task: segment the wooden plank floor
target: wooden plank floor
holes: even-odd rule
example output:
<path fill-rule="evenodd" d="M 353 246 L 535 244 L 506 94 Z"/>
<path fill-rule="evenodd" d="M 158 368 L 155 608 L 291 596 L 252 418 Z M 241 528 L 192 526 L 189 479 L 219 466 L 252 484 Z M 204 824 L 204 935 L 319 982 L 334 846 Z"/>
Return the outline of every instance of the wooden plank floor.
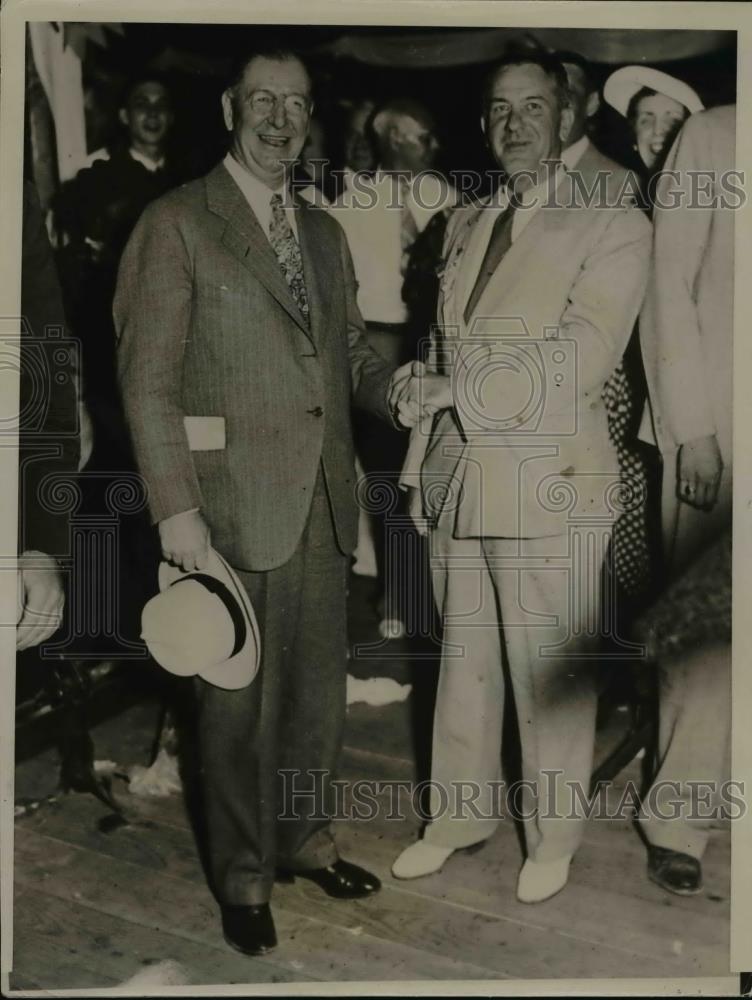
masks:
<path fill-rule="evenodd" d="M 420 820 L 407 808 L 404 820 L 390 820 L 384 807 L 372 821 L 339 820 L 334 828 L 343 855 L 374 870 L 383 880 L 383 891 L 366 901 L 334 902 L 304 880 L 275 887 L 273 906 L 281 944 L 269 957 L 250 959 L 231 951 L 222 940 L 215 903 L 208 890 L 182 798 L 138 799 L 119 781 L 115 790 L 132 820 L 131 825 L 103 834 L 96 825 L 107 810 L 88 795 L 61 796 L 16 819 L 15 857 L 14 955 L 12 989 L 77 989 L 113 986 L 165 958 L 178 963 L 191 985 L 334 981 L 507 980 L 728 976 L 730 839 L 728 829 L 714 830 L 704 863 L 705 889 L 699 897 L 683 898 L 667 894 L 646 880 L 644 848 L 627 820 L 590 821 L 565 892 L 533 908 L 515 902 L 514 889 L 521 858 L 517 833 L 507 820 L 479 852 L 455 854 L 439 874 L 411 882 L 397 882 L 388 874 L 392 860 L 417 834 Z M 410 707 L 405 703 L 376 708 L 358 704 L 350 708 L 344 778 L 382 780 L 415 776 L 409 745 Z M 148 747 L 154 711 L 144 706 L 106 725 L 96 734 L 98 756 L 133 764 L 135 746 Z M 624 772 L 620 781 L 635 777 L 634 769 Z M 390 676 L 401 676 L 391 660 Z"/>
<path fill-rule="evenodd" d="M 372 899 L 355 902 L 331 901 L 305 881 L 275 888 L 274 911 L 281 939 L 280 948 L 268 958 L 247 959 L 226 948 L 219 932 L 215 905 L 207 889 L 190 827 L 178 795 L 165 800 L 126 799 L 135 823 L 107 834 L 96 829 L 103 807 L 86 796 L 67 796 L 17 820 L 14 974 L 45 989 L 114 985 L 150 963 L 169 957 L 183 966 L 191 984 L 254 983 L 319 980 L 524 979 L 655 976 L 664 977 L 727 975 L 729 837 L 719 831 L 707 851 L 705 894 L 691 899 L 669 896 L 644 879 L 644 851 L 627 824 L 591 822 L 566 892 L 534 908 L 516 903 L 513 890 L 520 857 L 516 834 L 506 825 L 475 855 L 455 855 L 440 874 L 410 883 L 393 881 L 387 872 L 394 855 L 416 834 L 417 822 L 380 820 L 337 824 L 339 842 L 345 856 L 371 867 L 384 879 L 384 891 Z"/>

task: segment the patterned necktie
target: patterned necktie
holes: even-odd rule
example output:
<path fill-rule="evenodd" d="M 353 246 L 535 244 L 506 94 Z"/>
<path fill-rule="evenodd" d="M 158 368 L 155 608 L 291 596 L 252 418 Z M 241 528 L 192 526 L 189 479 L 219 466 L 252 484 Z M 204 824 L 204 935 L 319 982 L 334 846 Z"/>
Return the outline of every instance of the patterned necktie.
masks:
<path fill-rule="evenodd" d="M 511 246 L 512 238 L 512 228 L 516 204 L 510 202 L 509 206 L 498 216 L 494 224 L 488 246 L 474 286 L 464 311 L 464 320 L 467 325 L 472 315 L 482 294 L 502 259 Z"/>
<path fill-rule="evenodd" d="M 296 303 L 307 324 L 309 321 L 309 308 L 303 270 L 302 257 L 299 245 L 295 237 L 284 210 L 282 197 L 276 193 L 271 196 L 271 215 L 269 233 L 270 243 L 276 254 L 281 269 Z"/>

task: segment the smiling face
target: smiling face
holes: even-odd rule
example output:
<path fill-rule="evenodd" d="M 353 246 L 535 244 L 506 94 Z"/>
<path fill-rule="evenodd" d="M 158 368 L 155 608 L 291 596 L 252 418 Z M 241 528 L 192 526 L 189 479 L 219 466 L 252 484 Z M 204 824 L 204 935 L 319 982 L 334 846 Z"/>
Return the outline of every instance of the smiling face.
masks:
<path fill-rule="evenodd" d="M 158 147 L 164 143 L 173 121 L 173 116 L 170 98 L 165 86 L 157 81 L 145 81 L 136 85 L 128 97 L 126 106 L 120 110 L 120 118 L 128 129 L 131 143 L 137 148 L 148 147 Z"/>
<path fill-rule="evenodd" d="M 642 160 L 648 168 L 652 168 L 666 145 L 668 140 L 673 137 L 688 113 L 684 105 L 670 97 L 657 93 L 641 97 L 634 110 L 633 127 L 635 133 L 636 147 Z"/>
<path fill-rule="evenodd" d="M 522 171 L 533 173 L 541 182 L 544 178 L 543 161 L 557 158 L 571 128 L 573 114 L 570 108 L 562 107 L 555 82 L 539 65 L 530 63 L 504 67 L 493 80 L 489 89 L 482 126 L 496 161 L 510 177 Z M 520 181 L 523 187 L 538 183 L 535 179 L 524 176 Z"/>
<path fill-rule="evenodd" d="M 236 159 L 260 180 L 272 189 L 279 187 L 284 181 L 285 172 L 298 157 L 306 140 L 311 112 L 310 81 L 304 66 L 295 58 L 280 60 L 260 56 L 253 59 L 245 68 L 242 78 L 235 87 L 226 91 L 222 98 L 225 125 L 232 133 L 232 152 Z"/>

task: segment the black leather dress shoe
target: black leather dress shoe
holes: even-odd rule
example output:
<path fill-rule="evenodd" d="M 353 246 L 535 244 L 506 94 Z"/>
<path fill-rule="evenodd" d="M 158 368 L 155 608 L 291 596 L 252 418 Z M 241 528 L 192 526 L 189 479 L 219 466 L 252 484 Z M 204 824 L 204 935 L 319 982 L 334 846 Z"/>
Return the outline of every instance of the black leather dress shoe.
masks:
<path fill-rule="evenodd" d="M 314 882 L 330 897 L 342 899 L 357 899 L 373 894 L 381 888 L 381 882 L 377 877 L 360 867 L 340 859 L 332 865 L 324 868 L 293 872 L 283 869 L 277 871 L 277 881 L 292 882 L 297 876 Z"/>
<path fill-rule="evenodd" d="M 699 893 L 702 889 L 702 871 L 700 862 L 695 858 L 683 853 L 651 845 L 648 849 L 648 875 L 651 880 L 665 889 L 678 895 L 693 895 Z"/>
<path fill-rule="evenodd" d="M 234 949 L 247 955 L 260 955 L 272 950 L 277 944 L 276 933 L 269 903 L 258 905 L 223 905 L 221 909 L 223 930 L 225 941 Z"/>

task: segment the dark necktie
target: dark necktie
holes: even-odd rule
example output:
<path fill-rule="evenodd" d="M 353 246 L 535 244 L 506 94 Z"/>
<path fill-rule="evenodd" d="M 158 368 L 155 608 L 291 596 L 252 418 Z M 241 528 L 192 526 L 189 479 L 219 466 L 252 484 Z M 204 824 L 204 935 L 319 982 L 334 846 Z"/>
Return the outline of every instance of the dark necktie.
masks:
<path fill-rule="evenodd" d="M 464 311 L 464 322 L 468 323 L 490 279 L 493 275 L 502 259 L 512 244 L 512 230 L 515 208 L 515 204 L 510 202 L 509 206 L 500 214 L 494 223 L 488 246 L 474 286 Z"/>
<path fill-rule="evenodd" d="M 276 254 L 281 269 L 296 303 L 305 320 L 309 323 L 309 308 L 303 270 L 301 251 L 285 213 L 281 196 L 276 193 L 271 196 L 271 206 L 272 212 L 270 221 L 269 236 L 270 243 Z"/>
<path fill-rule="evenodd" d="M 409 260 L 410 250 L 418 235 L 418 228 L 408 204 L 408 199 L 410 192 L 410 183 L 405 177 L 400 178 L 401 202 L 402 206 L 401 211 L 400 237 L 401 251 L 401 272 L 404 276 Z"/>

